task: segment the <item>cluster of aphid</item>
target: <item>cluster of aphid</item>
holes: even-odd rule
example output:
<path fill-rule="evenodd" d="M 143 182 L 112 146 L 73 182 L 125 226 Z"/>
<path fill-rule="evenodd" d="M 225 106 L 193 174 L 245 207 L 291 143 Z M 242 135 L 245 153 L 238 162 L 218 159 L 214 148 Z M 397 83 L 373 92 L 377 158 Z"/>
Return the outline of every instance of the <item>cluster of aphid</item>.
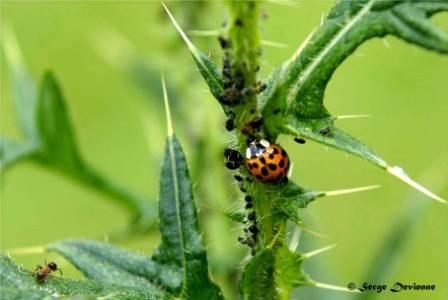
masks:
<path fill-rule="evenodd" d="M 257 216 L 253 206 L 253 200 L 252 196 L 247 194 L 247 190 L 245 186 L 245 182 L 252 182 L 252 176 L 262 182 L 277 183 L 287 181 L 287 171 L 289 167 L 289 163 L 286 152 L 277 145 L 271 145 L 268 141 L 259 139 L 259 135 L 263 123 L 263 119 L 259 117 L 255 117 L 241 127 L 241 133 L 247 137 L 247 149 L 245 158 L 238 150 L 228 148 L 224 150 L 225 161 L 225 166 L 231 170 L 238 170 L 244 163 L 251 176 L 244 177 L 240 174 L 233 176 L 238 183 L 241 192 L 246 194 L 244 198 L 245 202 L 246 216 L 244 221 L 246 225 L 244 229 L 245 236 L 237 238 L 239 242 L 250 247 L 252 255 L 255 255 L 255 247 L 259 230 L 257 223 Z M 254 86 L 246 87 L 246 83 L 242 72 L 234 67 L 229 50 L 232 46 L 230 41 L 222 37 L 219 37 L 220 44 L 224 51 L 223 69 L 222 72 L 224 79 L 224 92 L 219 96 L 219 100 L 222 104 L 231 108 L 243 103 L 245 97 L 254 95 L 262 92 L 266 88 L 266 84 L 258 82 Z M 231 131 L 236 128 L 235 119 L 235 113 L 230 109 L 225 125 L 227 131 Z M 252 108 L 250 112 L 253 116 L 256 112 L 256 108 Z M 277 164 L 275 159 L 278 155 L 280 157 Z M 260 68 L 257 66 L 254 71 L 257 72 Z M 242 26 L 241 21 L 237 26 Z"/>
<path fill-rule="evenodd" d="M 252 182 L 252 177 L 263 183 L 276 184 L 284 183 L 288 181 L 288 171 L 290 166 L 290 162 L 287 153 L 280 145 L 271 143 L 263 138 L 262 132 L 263 118 L 254 116 L 251 120 L 241 126 L 240 130 L 243 135 L 247 137 L 247 146 L 245 158 L 238 150 L 228 148 L 224 150 L 225 161 L 225 166 L 231 170 L 238 170 L 244 164 L 250 176 L 243 178 L 240 173 L 234 176 L 238 184 L 241 191 L 246 194 L 244 198 L 245 202 L 246 216 L 244 221 L 246 225 L 244 229 L 245 237 L 239 237 L 238 241 L 252 249 L 251 253 L 255 256 L 255 247 L 259 230 L 257 226 L 257 215 L 253 208 L 253 200 L 251 196 L 247 194 L 247 190 L 245 186 L 245 182 Z M 266 84 L 258 82 L 253 86 L 247 87 L 243 73 L 234 67 L 231 56 L 230 50 L 232 46 L 231 41 L 223 37 L 219 37 L 219 42 L 224 51 L 223 68 L 222 72 L 224 79 L 224 90 L 218 99 L 220 103 L 230 108 L 228 112 L 228 117 L 226 121 L 225 126 L 228 131 L 232 131 L 237 127 L 235 123 L 235 112 L 231 109 L 238 105 L 243 104 L 245 97 L 255 95 L 262 92 L 266 89 Z M 328 135 L 330 132 L 330 128 L 326 127 L 319 132 L 323 135 Z M 306 140 L 299 138 L 293 139 L 300 144 L 304 144 Z M 250 108 L 250 114 L 253 115 L 257 112 L 256 108 Z M 272 112 L 277 115 L 281 110 L 278 108 Z M 258 65 L 254 70 L 256 73 L 259 69 Z M 242 22 L 240 22 L 237 26 L 243 26 Z"/>

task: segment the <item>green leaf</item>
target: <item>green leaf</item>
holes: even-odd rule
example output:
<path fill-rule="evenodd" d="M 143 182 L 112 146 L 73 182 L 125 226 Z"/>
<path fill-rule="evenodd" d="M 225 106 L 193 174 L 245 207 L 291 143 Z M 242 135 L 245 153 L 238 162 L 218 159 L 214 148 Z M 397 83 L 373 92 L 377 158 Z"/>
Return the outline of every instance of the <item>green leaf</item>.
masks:
<path fill-rule="evenodd" d="M 240 290 L 241 298 L 250 300 L 273 299 L 278 299 L 277 294 L 274 275 L 274 263 L 275 259 L 273 249 L 265 249 L 256 254 L 246 265 L 244 269 L 240 283 Z"/>
<path fill-rule="evenodd" d="M 276 257 L 276 280 L 277 286 L 281 294 L 284 299 L 290 299 L 290 294 L 294 288 L 310 284 L 310 280 L 308 276 L 303 272 L 302 267 L 302 263 L 304 259 L 299 253 L 290 251 L 285 245 L 282 248 L 278 250 Z"/>
<path fill-rule="evenodd" d="M 203 245 L 198 223 L 196 207 L 193 198 L 192 188 L 186 159 L 180 144 L 174 134 L 172 124 L 165 81 L 162 76 L 162 83 L 167 120 L 168 135 L 165 147 L 165 154 L 160 178 L 159 215 L 161 238 L 161 244 L 154 254 L 153 259 L 158 263 L 180 269 L 182 273 L 182 296 L 188 299 L 222 299 L 222 294 L 218 287 L 210 280 L 206 252 Z"/>
<path fill-rule="evenodd" d="M 273 205 L 276 210 L 281 213 L 285 215 L 290 219 L 297 224 L 301 224 L 302 223 L 298 213 L 299 213 L 299 209 L 304 208 L 311 202 L 319 196 L 317 194 L 313 193 L 309 190 L 302 188 L 290 180 L 287 184 L 279 188 L 271 198 L 276 200 Z"/>
<path fill-rule="evenodd" d="M 20 160 L 28 158 L 33 155 L 37 152 L 37 145 L 30 143 L 20 143 L 5 137 L 0 137 L 0 171 L 5 171 L 9 167 Z"/>
<path fill-rule="evenodd" d="M 174 135 L 168 137 L 165 149 L 165 156 L 162 168 L 160 187 L 160 198 L 159 209 L 160 229 L 162 236 L 162 241 L 160 246 L 153 257 L 156 262 L 178 268 L 182 270 L 182 295 L 189 299 L 222 299 L 221 293 L 218 288 L 209 278 L 209 273 L 207 259 L 198 225 L 196 208 L 193 200 L 191 183 L 189 177 L 186 160 L 178 140 Z"/>
<path fill-rule="evenodd" d="M 5 26 L 2 42 L 5 61 L 11 75 L 11 80 L 13 96 L 16 112 L 19 122 L 20 127 L 26 138 L 30 140 L 35 140 L 37 136 L 35 121 L 35 114 L 37 95 L 37 89 L 31 76 L 23 61 L 22 54 L 17 42 L 15 35 L 9 27 Z"/>
<path fill-rule="evenodd" d="M 37 108 L 37 124 L 41 145 L 41 151 L 46 159 L 47 157 L 49 163 L 56 164 L 61 168 L 75 173 L 82 168 L 82 162 L 78 152 L 76 143 L 67 108 L 60 88 L 54 77 L 51 73 L 46 73 L 43 78 L 41 85 Z"/>
<path fill-rule="evenodd" d="M 305 120 L 299 120 L 292 118 L 289 119 L 289 124 L 284 126 L 284 131 L 290 134 L 313 140 L 360 157 L 369 161 L 382 168 L 387 168 L 388 164 L 372 150 L 361 142 L 338 128 L 332 126 L 332 120 L 327 118 L 323 119 Z M 329 133 L 325 134 L 323 132 L 328 128 Z"/>
<path fill-rule="evenodd" d="M 304 43 L 293 57 L 271 74 L 267 91 L 260 97 L 267 134 L 273 139 L 282 133 L 303 137 L 341 150 L 356 155 L 373 163 L 428 196 L 442 203 L 447 202 L 412 180 L 400 167 L 390 165 L 366 145 L 334 126 L 334 122 L 337 118 L 331 116 L 323 104 L 323 100 L 326 86 L 337 67 L 364 42 L 372 38 L 391 34 L 407 41 L 428 49 L 448 54 L 448 35 L 431 23 L 428 18 L 439 11 L 448 10 L 448 3 L 428 0 L 416 1 L 374 0 L 350 1 L 337 2 L 320 28 Z"/>
<path fill-rule="evenodd" d="M 161 286 L 169 291 L 173 292 L 180 289 L 181 285 L 182 275 L 178 268 L 168 266 L 163 266 L 151 260 L 149 256 L 132 252 L 106 243 L 86 240 L 64 240 L 47 246 L 47 250 L 57 252 L 62 255 L 76 266 L 87 278 L 109 283 L 120 284 L 128 286 L 144 287 Z"/>
<path fill-rule="evenodd" d="M 16 265 L 10 257 L 0 255 L 0 276 L 1 282 L 0 289 L 0 293 L 4 299 L 58 299 L 64 296 L 71 296 L 80 295 L 82 299 L 94 297 L 96 299 L 99 297 L 105 297 L 117 299 L 170 299 L 171 297 L 163 291 L 156 287 L 135 287 L 118 284 L 109 284 L 102 282 L 90 280 L 79 281 L 79 280 L 62 279 L 56 275 L 50 275 L 44 283 L 40 284 L 37 283 L 32 272 L 26 270 Z"/>
<path fill-rule="evenodd" d="M 223 77 L 217 65 L 205 54 L 196 47 L 192 43 L 187 36 L 183 31 L 171 13 L 166 6 L 162 3 L 169 17 L 177 30 L 187 45 L 190 50 L 194 60 L 201 74 L 209 88 L 213 96 L 218 99 L 224 90 L 223 83 Z M 228 108 L 223 105 L 223 109 L 227 115 L 228 112 Z"/>
<path fill-rule="evenodd" d="M 448 10 L 448 4 L 430 0 L 416 1 L 375 0 L 349 1 L 338 1 L 332 9 L 324 23 L 316 32 L 301 53 L 286 63 L 285 72 L 282 82 L 289 113 L 300 119 L 315 118 L 322 118 L 328 115 L 322 105 L 324 93 L 327 83 L 338 66 L 365 41 L 375 37 L 384 37 L 388 33 L 425 48 L 443 53 L 448 53 L 448 36 L 427 19 L 437 11 Z"/>

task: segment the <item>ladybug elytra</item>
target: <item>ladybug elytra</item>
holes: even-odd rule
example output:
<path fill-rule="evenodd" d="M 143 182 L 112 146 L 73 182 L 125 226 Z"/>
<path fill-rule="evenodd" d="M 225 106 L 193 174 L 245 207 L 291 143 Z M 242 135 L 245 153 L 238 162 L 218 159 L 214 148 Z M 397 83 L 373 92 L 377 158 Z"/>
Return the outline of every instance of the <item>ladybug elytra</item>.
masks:
<path fill-rule="evenodd" d="M 246 155 L 245 164 L 249 172 L 256 178 L 262 182 L 276 184 L 283 182 L 287 179 L 287 175 L 290 164 L 290 162 L 286 151 L 277 144 L 271 144 L 267 141 L 262 139 L 263 140 L 251 142 L 246 151 Z"/>

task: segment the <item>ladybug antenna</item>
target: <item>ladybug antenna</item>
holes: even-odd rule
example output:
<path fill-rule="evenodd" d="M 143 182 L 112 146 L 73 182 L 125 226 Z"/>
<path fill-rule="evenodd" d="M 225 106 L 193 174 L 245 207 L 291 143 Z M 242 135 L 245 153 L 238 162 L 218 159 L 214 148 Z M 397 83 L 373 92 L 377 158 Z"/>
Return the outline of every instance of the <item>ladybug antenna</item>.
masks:
<path fill-rule="evenodd" d="M 168 136 L 173 136 L 173 130 L 171 117 L 168 98 L 167 92 L 166 85 L 163 73 L 161 75 L 162 87 L 163 91 L 163 95 L 165 107 L 167 122 L 167 126 Z"/>

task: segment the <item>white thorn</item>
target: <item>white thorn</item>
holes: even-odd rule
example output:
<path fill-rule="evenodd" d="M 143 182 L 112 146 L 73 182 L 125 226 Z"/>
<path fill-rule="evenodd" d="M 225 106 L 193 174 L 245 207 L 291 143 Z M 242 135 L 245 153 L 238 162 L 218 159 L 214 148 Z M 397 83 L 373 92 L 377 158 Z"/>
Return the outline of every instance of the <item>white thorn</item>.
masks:
<path fill-rule="evenodd" d="M 348 292 L 356 293 L 360 293 L 361 292 L 357 289 L 355 289 L 351 290 L 345 287 L 337 286 L 334 285 L 317 282 L 313 282 L 309 285 L 314 286 L 320 288 L 332 290 Z"/>
<path fill-rule="evenodd" d="M 278 42 L 266 40 L 261 40 L 261 45 L 274 48 L 285 49 L 291 47 L 287 44 L 286 44 Z"/>
<path fill-rule="evenodd" d="M 411 179 L 401 167 L 397 166 L 388 166 L 386 170 L 387 170 L 387 172 L 401 180 L 415 189 L 426 195 L 434 200 L 438 201 L 444 204 L 447 204 L 446 200 L 443 199 L 418 183 Z"/>
<path fill-rule="evenodd" d="M 165 81 L 163 74 L 162 73 L 161 78 L 163 91 L 163 95 L 165 107 L 167 122 L 167 127 L 168 135 L 169 137 L 173 136 L 173 129 L 170 111 L 167 92 Z"/>
<path fill-rule="evenodd" d="M 295 8 L 299 7 L 299 3 L 295 1 L 291 0 L 268 0 L 265 2 L 271 2 L 269 3 L 275 4 L 287 6 Z"/>
<path fill-rule="evenodd" d="M 290 250 L 290 251 L 294 252 L 296 251 L 300 241 L 301 230 L 300 232 L 299 227 L 296 227 L 293 233 L 290 241 L 288 246 Z"/>
<path fill-rule="evenodd" d="M 345 119 L 362 118 L 372 117 L 371 116 L 371 115 L 364 114 L 361 114 L 357 115 L 342 115 L 336 116 L 336 120 Z"/>
<path fill-rule="evenodd" d="M 292 57 L 292 60 L 295 60 L 300 54 L 307 45 L 308 43 L 311 39 L 316 30 L 316 28 L 314 28 L 311 32 L 305 39 L 296 51 Z"/>
<path fill-rule="evenodd" d="M 319 195 L 322 197 L 325 196 L 336 196 L 341 195 L 354 193 L 361 192 L 369 190 L 376 189 L 381 187 L 381 185 L 371 185 L 369 186 L 359 187 L 355 188 L 343 189 L 330 191 L 322 192 L 311 192 L 311 193 Z"/>
<path fill-rule="evenodd" d="M 338 244 L 333 244 L 313 251 L 306 253 L 302 255 L 305 259 L 309 258 L 321 253 L 329 250 L 335 247 Z"/>
<path fill-rule="evenodd" d="M 318 232 L 310 229 L 309 228 L 304 226 L 305 225 L 299 225 L 300 228 L 304 231 L 319 238 L 323 239 L 330 240 L 330 238 L 324 234 Z"/>
<path fill-rule="evenodd" d="M 222 30 L 191 30 L 187 32 L 189 35 L 205 37 L 211 37 L 220 35 L 222 32 Z"/>
<path fill-rule="evenodd" d="M 168 15 L 176 29 L 183 39 L 192 52 L 195 53 L 195 47 L 191 42 L 187 36 L 183 31 L 171 13 L 163 2 L 161 3 Z"/>

